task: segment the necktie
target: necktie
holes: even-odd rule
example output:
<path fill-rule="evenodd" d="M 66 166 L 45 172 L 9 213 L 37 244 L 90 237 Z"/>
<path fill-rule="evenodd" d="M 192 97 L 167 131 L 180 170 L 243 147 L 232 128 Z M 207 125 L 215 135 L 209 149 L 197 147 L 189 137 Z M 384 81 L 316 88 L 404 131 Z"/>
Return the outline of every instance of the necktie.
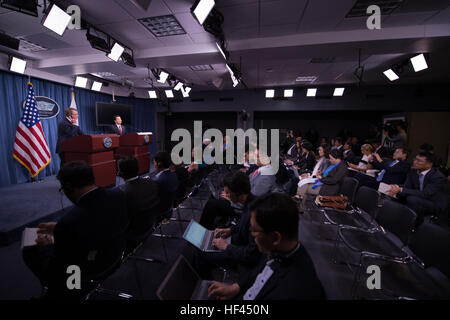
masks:
<path fill-rule="evenodd" d="M 122 129 L 120 125 L 119 126 L 119 131 L 121 135 L 122 133 Z"/>
<path fill-rule="evenodd" d="M 259 171 L 259 169 L 258 169 L 253 173 L 252 177 L 256 176 L 256 175 Z"/>
<path fill-rule="evenodd" d="M 258 295 L 264 286 L 270 278 L 273 275 L 274 271 L 271 266 L 271 264 L 276 260 L 272 259 L 268 261 L 267 261 L 266 265 L 262 272 L 256 277 L 255 281 L 252 286 L 248 289 L 243 298 L 243 300 L 254 300 Z"/>
<path fill-rule="evenodd" d="M 419 178 L 420 188 L 421 192 L 423 190 L 423 186 L 425 175 L 421 173 L 419 173 Z"/>

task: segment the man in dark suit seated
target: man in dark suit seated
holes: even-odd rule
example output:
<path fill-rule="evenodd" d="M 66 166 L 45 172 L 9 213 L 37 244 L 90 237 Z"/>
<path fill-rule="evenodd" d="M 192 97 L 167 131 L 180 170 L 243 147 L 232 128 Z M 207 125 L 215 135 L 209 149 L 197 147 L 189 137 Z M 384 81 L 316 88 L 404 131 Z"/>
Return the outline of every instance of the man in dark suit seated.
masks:
<path fill-rule="evenodd" d="M 111 129 L 112 133 L 116 134 L 120 136 L 121 136 L 127 133 L 126 127 L 123 125 L 122 124 L 122 120 L 120 116 L 119 115 L 115 115 L 117 116 L 114 116 L 114 125 L 111 126 Z"/>
<path fill-rule="evenodd" d="M 163 223 L 168 223 L 170 218 L 172 215 L 172 209 L 179 183 L 178 179 L 175 173 L 170 170 L 171 162 L 171 157 L 169 153 L 165 152 L 158 152 L 153 159 L 153 164 L 156 171 L 156 175 L 152 178 L 158 184 L 158 193 L 160 201 L 158 207 L 158 211 L 162 217 L 166 219 Z"/>
<path fill-rule="evenodd" d="M 213 241 L 213 245 L 222 252 L 206 253 L 201 252 L 198 260 L 200 272 L 206 275 L 206 271 L 212 267 L 217 267 L 221 266 L 230 267 L 235 266 L 239 264 L 246 267 L 254 266 L 258 261 L 260 255 L 250 231 L 250 214 L 248 210 L 249 205 L 256 197 L 250 193 L 250 184 L 248 176 L 242 172 L 238 171 L 224 178 L 224 188 L 225 196 L 228 201 L 231 214 L 233 214 L 233 209 L 231 205 L 235 204 L 235 207 L 241 207 L 241 215 L 238 224 L 234 225 L 229 228 L 221 228 L 215 229 L 215 233 L 216 237 Z M 229 245 L 224 239 L 231 236 L 231 241 Z"/>
<path fill-rule="evenodd" d="M 434 162 L 435 160 L 433 154 L 426 152 L 421 152 L 415 157 L 413 164 L 412 169 L 407 176 L 405 184 L 402 187 L 398 185 L 392 185 L 389 194 L 393 196 L 397 195 L 401 198 L 405 199 L 408 207 L 415 211 L 417 215 L 417 224 L 421 224 L 425 216 L 430 215 L 435 215 L 442 204 L 438 200 L 438 196 L 440 192 L 444 187 L 445 179 L 444 175 L 437 169 L 433 167 Z"/>
<path fill-rule="evenodd" d="M 346 142 L 344 145 L 343 149 L 344 149 L 343 153 L 344 159 L 342 159 L 348 163 L 354 163 L 356 157 L 352 149 L 353 149 L 352 143 L 350 142 Z"/>
<path fill-rule="evenodd" d="M 127 205 L 129 224 L 126 234 L 127 240 L 127 252 L 132 251 L 151 231 L 156 222 L 157 216 L 157 206 L 159 203 L 157 183 L 149 178 L 142 178 L 138 176 L 139 166 L 137 159 L 133 156 L 129 156 L 118 160 L 118 175 L 125 180 L 125 184 L 119 187 L 124 191 Z"/>
<path fill-rule="evenodd" d="M 377 178 L 372 177 L 361 173 L 356 173 L 354 177 L 359 181 L 359 186 L 366 186 L 378 190 L 379 184 L 382 182 L 386 184 L 392 184 L 401 185 L 405 183 L 406 177 L 410 170 L 410 165 L 406 162 L 408 155 L 409 151 L 404 147 L 400 147 L 394 152 L 392 160 L 383 160 L 378 153 L 373 153 L 373 158 L 370 162 L 374 168 L 380 170 L 378 174 Z"/>
<path fill-rule="evenodd" d="M 299 217 L 296 204 L 288 195 L 275 193 L 258 198 L 250 206 L 251 217 L 250 222 L 250 230 L 259 251 L 263 254 L 258 265 L 248 273 L 241 273 L 240 278 L 235 284 L 228 285 L 214 281 L 209 288 L 208 294 L 222 300 L 236 299 L 253 300 L 272 300 L 325 299 L 324 291 L 315 271 L 311 258 L 305 249 L 298 241 L 298 229 Z"/>
<path fill-rule="evenodd" d="M 118 189 L 104 189 L 96 186 L 92 168 L 83 162 L 71 162 L 62 167 L 57 177 L 61 184 L 62 189 L 69 200 L 75 204 L 58 222 L 39 223 L 38 237 L 36 241 L 37 245 L 23 248 L 23 257 L 26 264 L 39 279 L 43 285 L 48 287 L 48 297 L 57 298 L 79 298 L 89 279 L 110 269 L 119 262 L 125 248 L 125 231 L 128 225 L 125 197 L 124 193 Z M 81 290 L 68 290 L 66 283 L 70 274 L 66 274 L 68 267 L 73 265 L 78 266 L 81 272 Z"/>
<path fill-rule="evenodd" d="M 68 108 L 64 110 L 65 119 L 58 124 L 58 138 L 56 148 L 56 152 L 59 156 L 61 161 L 61 167 L 65 163 L 64 154 L 61 150 L 61 143 L 76 136 L 85 134 L 81 130 L 77 124 L 78 122 L 78 113 L 77 109 L 73 108 Z"/>

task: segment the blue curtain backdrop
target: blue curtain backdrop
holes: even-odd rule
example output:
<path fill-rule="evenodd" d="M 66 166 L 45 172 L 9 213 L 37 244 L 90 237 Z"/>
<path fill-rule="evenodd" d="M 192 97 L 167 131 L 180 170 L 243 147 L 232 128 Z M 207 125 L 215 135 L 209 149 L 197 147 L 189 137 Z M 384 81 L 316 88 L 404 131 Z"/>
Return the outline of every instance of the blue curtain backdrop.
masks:
<path fill-rule="evenodd" d="M 27 90 L 28 77 L 0 71 L 0 187 L 31 181 L 29 172 L 13 158 L 13 147 L 16 129 L 22 113 L 22 106 Z M 46 96 L 56 101 L 60 105 L 61 112 L 54 118 L 41 120 L 45 136 L 50 148 L 52 159 L 51 163 L 39 173 L 38 179 L 58 173 L 60 160 L 55 151 L 57 139 L 57 127 L 59 122 L 63 120 L 63 110 L 69 106 L 71 101 L 71 87 L 53 82 L 31 78 L 36 96 Z M 96 127 L 95 106 L 96 101 L 111 102 L 112 96 L 93 91 L 75 88 L 75 97 L 79 114 L 80 129 L 86 134 L 99 134 L 108 132 L 108 127 Z M 155 106 L 150 100 L 142 99 L 116 97 L 117 103 L 132 105 L 132 125 L 129 131 L 141 132 L 148 131 L 155 132 Z M 150 145 L 150 151 L 153 155 L 157 149 L 155 142 Z"/>

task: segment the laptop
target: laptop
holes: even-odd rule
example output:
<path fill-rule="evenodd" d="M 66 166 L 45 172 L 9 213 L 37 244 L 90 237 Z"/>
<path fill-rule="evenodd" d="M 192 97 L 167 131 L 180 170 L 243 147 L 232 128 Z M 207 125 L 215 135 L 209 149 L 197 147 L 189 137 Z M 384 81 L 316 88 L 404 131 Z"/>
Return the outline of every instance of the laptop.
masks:
<path fill-rule="evenodd" d="M 187 261 L 184 256 L 180 255 L 159 287 L 156 293 L 160 300 L 215 300 L 214 297 L 208 297 L 208 289 L 212 282 L 208 280 L 202 280 L 192 266 Z"/>
<path fill-rule="evenodd" d="M 183 238 L 195 246 L 199 249 L 205 252 L 218 252 L 220 251 L 211 244 L 214 238 L 214 231 L 208 230 L 197 222 L 193 220 L 191 220 L 184 233 Z M 226 243 L 230 243 L 230 238 L 225 239 Z"/>

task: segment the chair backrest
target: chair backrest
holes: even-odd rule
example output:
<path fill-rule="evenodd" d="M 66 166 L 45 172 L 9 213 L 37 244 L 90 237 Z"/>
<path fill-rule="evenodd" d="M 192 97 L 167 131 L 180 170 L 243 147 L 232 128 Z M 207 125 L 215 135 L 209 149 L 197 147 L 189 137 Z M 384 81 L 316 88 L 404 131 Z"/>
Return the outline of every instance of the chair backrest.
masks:
<path fill-rule="evenodd" d="M 413 253 L 419 257 L 426 266 L 433 266 L 443 273 L 450 279 L 450 229 L 437 225 L 431 222 L 426 221 L 421 225 L 419 226 L 417 230 L 413 235 L 409 246 Z"/>
<path fill-rule="evenodd" d="M 416 219 L 416 213 L 406 206 L 399 203 L 391 200 L 386 200 L 376 216 L 376 220 L 383 228 L 397 236 L 405 245 L 408 244 L 413 231 Z"/>
<path fill-rule="evenodd" d="M 342 183 L 339 194 L 341 194 L 348 197 L 349 203 L 353 204 L 355 197 L 356 192 L 359 182 L 357 179 L 350 177 L 345 177 Z"/>
<path fill-rule="evenodd" d="M 375 218 L 376 214 L 378 210 L 378 206 L 380 195 L 376 190 L 365 186 L 361 186 L 357 192 L 355 200 L 355 205 L 362 210 L 367 213 L 372 217 Z"/>

